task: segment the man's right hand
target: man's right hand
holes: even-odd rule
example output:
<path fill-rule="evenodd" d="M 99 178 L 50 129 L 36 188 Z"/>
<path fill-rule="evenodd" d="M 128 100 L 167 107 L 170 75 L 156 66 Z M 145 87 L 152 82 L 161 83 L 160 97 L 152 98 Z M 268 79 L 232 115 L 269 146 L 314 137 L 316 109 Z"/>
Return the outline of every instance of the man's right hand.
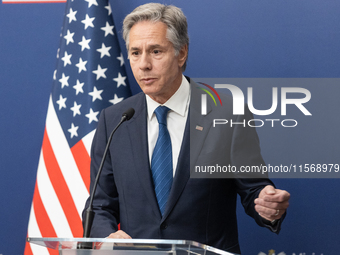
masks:
<path fill-rule="evenodd" d="M 107 238 L 118 239 L 132 239 L 128 234 L 121 230 L 119 230 L 115 232 L 110 234 Z"/>

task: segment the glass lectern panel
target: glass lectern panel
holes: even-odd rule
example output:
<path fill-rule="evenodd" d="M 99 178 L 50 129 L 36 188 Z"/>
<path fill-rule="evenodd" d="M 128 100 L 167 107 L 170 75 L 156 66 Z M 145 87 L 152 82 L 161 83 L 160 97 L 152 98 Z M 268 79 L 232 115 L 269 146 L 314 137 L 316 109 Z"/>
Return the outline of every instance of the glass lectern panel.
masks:
<path fill-rule="evenodd" d="M 235 255 L 235 254 L 224 251 L 205 245 L 193 241 L 179 240 L 146 239 L 112 239 L 90 238 L 28 238 L 28 242 L 38 245 L 57 250 L 59 250 L 59 254 L 66 255 L 145 255 L 149 254 L 154 255 L 172 254 L 177 255 L 211 255 L 215 254 L 230 255 Z"/>

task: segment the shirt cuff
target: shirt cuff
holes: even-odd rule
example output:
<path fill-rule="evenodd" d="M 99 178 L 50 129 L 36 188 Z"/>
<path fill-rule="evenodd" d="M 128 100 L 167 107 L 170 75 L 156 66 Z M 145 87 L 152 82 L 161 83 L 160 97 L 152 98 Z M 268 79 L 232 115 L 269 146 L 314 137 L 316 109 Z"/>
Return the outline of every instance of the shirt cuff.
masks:
<path fill-rule="evenodd" d="M 278 232 L 280 224 L 279 224 L 281 220 L 281 219 L 276 220 L 272 221 L 267 220 L 261 217 L 262 219 L 262 221 L 265 227 L 269 228 L 271 231 L 275 233 Z"/>

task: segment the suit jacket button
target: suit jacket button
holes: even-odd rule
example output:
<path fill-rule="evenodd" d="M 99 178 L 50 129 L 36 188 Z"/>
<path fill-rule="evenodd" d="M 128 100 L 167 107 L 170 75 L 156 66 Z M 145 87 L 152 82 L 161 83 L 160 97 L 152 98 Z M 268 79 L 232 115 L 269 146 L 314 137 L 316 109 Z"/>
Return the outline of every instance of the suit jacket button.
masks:
<path fill-rule="evenodd" d="M 164 221 L 161 225 L 161 229 L 166 229 L 168 226 Z"/>

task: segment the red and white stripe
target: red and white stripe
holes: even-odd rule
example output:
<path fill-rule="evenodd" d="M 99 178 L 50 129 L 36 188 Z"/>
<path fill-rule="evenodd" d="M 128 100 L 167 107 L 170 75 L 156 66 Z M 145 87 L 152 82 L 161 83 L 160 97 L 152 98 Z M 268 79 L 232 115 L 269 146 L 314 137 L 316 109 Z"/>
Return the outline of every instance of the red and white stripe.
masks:
<path fill-rule="evenodd" d="M 85 202 L 89 195 L 90 173 L 90 148 L 94 134 L 94 130 L 87 135 L 75 145 L 71 149 L 69 146 L 60 124 L 52 102 L 52 98 L 50 97 L 43 141 L 38 167 L 36 184 L 34 194 L 29 221 L 28 232 L 28 237 L 58 237 L 62 238 L 81 237 L 83 233 L 81 219 L 81 213 L 84 208 Z M 58 254 L 58 252 L 32 244 L 26 243 L 25 255 L 34 254 L 44 255 L 45 254 Z"/>

